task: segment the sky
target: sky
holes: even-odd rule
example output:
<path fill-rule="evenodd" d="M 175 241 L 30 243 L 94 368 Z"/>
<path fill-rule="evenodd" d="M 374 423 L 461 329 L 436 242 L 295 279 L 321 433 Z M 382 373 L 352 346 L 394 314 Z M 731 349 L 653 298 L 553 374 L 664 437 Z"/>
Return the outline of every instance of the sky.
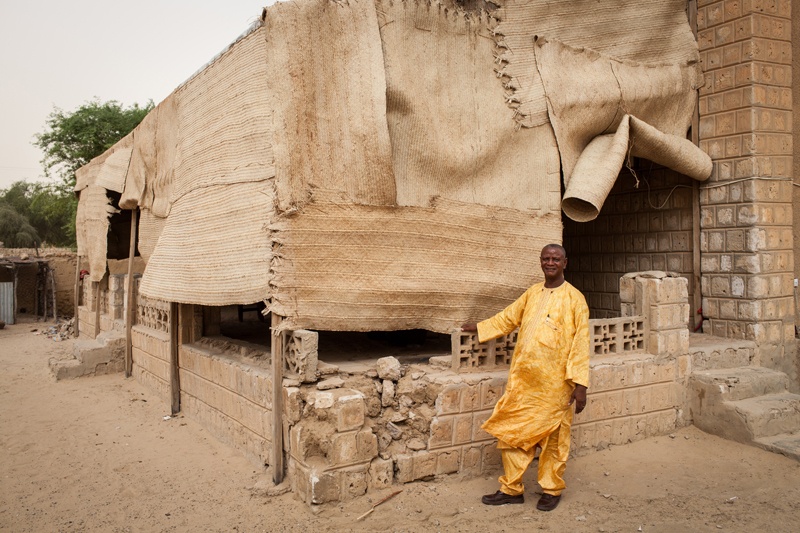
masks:
<path fill-rule="evenodd" d="M 159 102 L 232 42 L 260 17 L 263 6 L 271 4 L 276 0 L 146 0 L 126 1 L 73 0 L 69 2 L 50 0 L 28 2 L 4 0 L 0 6 L 0 89 L 0 190 L 19 180 L 35 181 L 43 178 L 44 172 L 40 162 L 44 154 L 32 144 L 35 134 L 45 131 L 47 116 L 57 107 L 68 112 L 95 98 L 101 101 L 115 100 L 127 107 L 134 103 Z"/>

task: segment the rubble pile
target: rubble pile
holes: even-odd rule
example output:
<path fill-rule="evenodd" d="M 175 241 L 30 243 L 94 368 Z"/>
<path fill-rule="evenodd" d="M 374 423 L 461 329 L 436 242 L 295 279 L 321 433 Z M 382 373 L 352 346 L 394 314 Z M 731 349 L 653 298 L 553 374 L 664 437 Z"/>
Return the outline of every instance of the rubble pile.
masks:
<path fill-rule="evenodd" d="M 74 337 L 74 318 L 64 321 L 60 321 L 56 324 L 48 327 L 42 331 L 42 334 L 55 341 L 62 341 Z"/>

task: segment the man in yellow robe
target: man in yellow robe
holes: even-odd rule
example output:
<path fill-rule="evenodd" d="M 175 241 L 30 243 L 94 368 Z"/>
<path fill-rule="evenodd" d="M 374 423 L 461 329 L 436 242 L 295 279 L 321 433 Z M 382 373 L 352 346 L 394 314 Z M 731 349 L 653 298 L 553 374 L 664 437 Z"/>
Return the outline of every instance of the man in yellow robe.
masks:
<path fill-rule="evenodd" d="M 562 245 L 550 244 L 541 249 L 541 265 L 546 280 L 532 286 L 517 300 L 495 316 L 476 324 L 472 323 L 461 326 L 464 331 L 477 331 L 481 343 L 510 333 L 519 327 L 516 347 L 511 362 L 506 390 L 496 405 L 493 414 L 481 427 L 498 439 L 505 474 L 499 478 L 500 490 L 481 499 L 484 504 L 495 505 L 524 502 L 523 474 L 534 459 L 536 448 L 540 447 L 538 478 L 543 494 L 536 507 L 549 512 L 557 506 L 565 485 L 563 476 L 570 447 L 570 429 L 573 415 L 572 403 L 577 414 L 585 408 L 589 374 L 589 351 L 588 308 L 584 296 L 563 278 L 567 262 L 566 253 Z"/>

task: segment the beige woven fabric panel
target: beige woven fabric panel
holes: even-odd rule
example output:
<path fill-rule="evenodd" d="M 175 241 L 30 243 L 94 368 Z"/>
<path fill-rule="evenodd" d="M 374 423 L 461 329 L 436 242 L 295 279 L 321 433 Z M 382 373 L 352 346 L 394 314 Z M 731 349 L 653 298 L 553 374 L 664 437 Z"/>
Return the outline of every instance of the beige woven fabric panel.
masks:
<path fill-rule="evenodd" d="M 391 149 L 386 121 L 386 90 L 381 43 L 373 0 L 351 0 L 345 3 L 326 0 L 309 0 L 301 2 L 281 2 L 266 8 L 265 21 L 269 91 L 274 97 L 272 103 L 276 175 L 279 209 L 283 211 L 302 205 L 315 190 L 337 191 L 354 204 L 391 205 L 395 203 L 395 189 L 391 161 Z"/>
<path fill-rule="evenodd" d="M 280 248 L 273 261 L 274 312 L 286 317 L 283 328 L 362 331 L 422 328 L 445 333 L 465 321 L 483 319 L 504 308 L 541 277 L 538 252 L 547 243 L 561 241 L 562 227 L 559 215 L 532 216 L 516 210 L 485 207 L 442 200 L 430 208 L 402 207 L 347 206 L 335 204 L 308 204 L 301 214 L 282 217 L 271 225 Z"/>
<path fill-rule="evenodd" d="M 628 156 L 645 157 L 658 164 L 667 166 L 685 175 L 701 181 L 709 179 L 712 169 L 711 158 L 690 141 L 681 137 L 663 133 L 648 124 L 629 115 L 625 115 L 619 125 L 615 133 L 596 136 L 582 152 L 576 164 L 562 203 L 563 212 L 572 219 L 583 222 L 592 220 L 597 217 L 620 172 Z"/>
<path fill-rule="evenodd" d="M 133 141 L 133 134 L 129 133 L 106 152 L 108 154 L 101 166 L 93 184 L 103 187 L 107 190 L 114 191 L 120 193 L 124 190 L 125 181 L 130 161 Z"/>
<path fill-rule="evenodd" d="M 162 168 L 174 159 L 174 182 L 165 187 L 163 194 L 155 187 L 154 212 L 162 196 L 171 204 L 195 189 L 211 186 L 268 180 L 274 176 L 274 157 L 272 152 L 270 114 L 268 103 L 265 35 L 263 27 L 256 30 L 234 44 L 214 61 L 179 88 L 174 94 L 176 101 L 175 116 L 160 115 L 157 147 L 159 159 L 158 174 L 161 179 Z M 161 135 L 167 120 L 176 124 L 169 129 L 170 135 Z M 170 141 L 177 147 L 169 157 Z"/>
<path fill-rule="evenodd" d="M 137 248 L 145 263 L 148 263 L 163 230 L 167 220 L 166 218 L 155 216 L 151 210 L 147 208 L 141 208 L 139 218 Z"/>
<path fill-rule="evenodd" d="M 696 43 L 687 19 L 685 0 L 561 0 L 557 1 L 535 0 L 502 0 L 502 7 L 494 13 L 501 20 L 496 29 L 496 39 L 498 43 L 500 70 L 509 89 L 512 106 L 516 108 L 517 120 L 527 128 L 543 124 L 548 120 L 544 91 L 538 72 L 533 47 L 533 36 L 556 39 L 574 47 L 587 47 L 617 59 L 648 63 L 685 63 L 700 60 Z"/>
<path fill-rule="evenodd" d="M 398 205 L 426 207 L 434 196 L 465 202 L 535 211 L 539 214 L 557 210 L 560 202 L 559 157 L 550 124 L 531 129 L 520 129 L 513 119 L 504 100 L 504 90 L 495 73 L 492 21 L 486 14 L 472 15 L 424 1 L 376 0 L 385 60 L 387 91 L 387 119 L 391 139 Z"/>
<path fill-rule="evenodd" d="M 151 174 L 147 175 L 145 188 L 147 200 L 146 204 L 150 207 L 155 216 L 167 217 L 170 213 L 172 192 L 174 187 L 174 180 L 176 160 L 176 153 L 179 149 L 178 140 L 178 98 L 174 92 L 158 105 L 156 127 L 154 140 L 155 148 L 155 165 Z"/>
<path fill-rule="evenodd" d="M 101 281 L 106 273 L 107 265 L 107 236 L 109 224 L 109 216 L 117 211 L 110 204 L 104 188 L 96 185 L 88 185 L 80 193 L 76 218 L 77 235 L 76 233 L 78 255 L 87 258 L 89 265 L 89 281 L 97 282 Z"/>
<path fill-rule="evenodd" d="M 151 110 L 134 130 L 131 158 L 123 192 L 120 201 L 120 207 L 124 209 L 134 209 L 138 207 L 152 209 L 152 194 L 147 195 L 147 181 L 155 175 L 156 169 L 156 139 L 159 104 L 155 109 Z"/>
<path fill-rule="evenodd" d="M 95 183 L 101 167 L 106 158 L 111 154 L 111 148 L 108 151 L 93 159 L 85 165 L 77 169 L 75 173 L 76 177 L 76 184 L 73 190 L 77 192 L 81 191 L 90 185 Z"/>
<path fill-rule="evenodd" d="M 214 306 L 230 304 L 248 304 L 268 298 L 269 276 L 272 245 L 266 222 L 274 217 L 273 206 L 274 198 L 271 180 L 201 188 L 188 192 L 174 203 L 142 278 L 141 291 L 145 296 L 166 301 Z"/>
<path fill-rule="evenodd" d="M 596 135 L 614 132 L 625 114 L 633 115 L 667 134 L 684 137 L 691 121 L 697 98 L 696 88 L 702 83 L 702 75 L 697 64 L 681 65 L 650 65 L 621 62 L 587 49 L 572 48 L 557 41 L 538 39 L 536 46 L 536 56 L 550 111 L 549 115 L 558 141 L 565 183 L 569 184 L 573 169 L 582 151 Z"/>

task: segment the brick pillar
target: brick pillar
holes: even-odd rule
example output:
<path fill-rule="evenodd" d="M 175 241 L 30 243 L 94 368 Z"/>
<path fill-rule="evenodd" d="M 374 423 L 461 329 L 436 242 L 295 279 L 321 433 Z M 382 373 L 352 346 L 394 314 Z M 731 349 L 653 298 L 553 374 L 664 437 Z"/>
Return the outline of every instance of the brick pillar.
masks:
<path fill-rule="evenodd" d="M 620 295 L 622 316 L 641 316 L 645 318 L 648 330 L 647 349 L 650 354 L 676 356 L 687 354 L 689 350 L 689 332 L 688 327 L 690 307 L 688 303 L 688 280 L 673 273 L 657 271 L 626 273 L 620 280 Z"/>
<path fill-rule="evenodd" d="M 700 146 L 714 159 L 714 170 L 709 185 L 701 187 L 701 287 L 705 317 L 704 332 L 725 337 L 751 339 L 759 344 L 759 364 L 787 372 L 796 379 L 787 349 L 794 341 L 792 201 L 792 181 L 791 0 L 698 0 L 698 39 L 706 82 L 700 91 L 699 109 L 700 115 L 699 130 Z"/>

